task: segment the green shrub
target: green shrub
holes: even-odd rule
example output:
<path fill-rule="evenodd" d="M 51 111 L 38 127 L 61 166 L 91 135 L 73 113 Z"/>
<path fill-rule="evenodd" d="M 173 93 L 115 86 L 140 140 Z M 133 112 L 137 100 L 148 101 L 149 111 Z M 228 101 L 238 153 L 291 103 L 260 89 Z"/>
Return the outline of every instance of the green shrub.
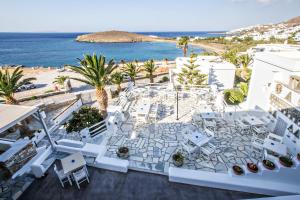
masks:
<path fill-rule="evenodd" d="M 66 131 L 69 133 L 75 131 L 73 132 L 78 132 L 85 128 L 89 127 L 103 120 L 103 118 L 100 113 L 98 109 L 96 108 L 90 107 L 88 106 L 84 106 L 80 108 L 78 112 L 74 112 L 73 115 L 72 119 L 69 120 L 66 124 Z"/>
<path fill-rule="evenodd" d="M 227 104 L 232 105 L 236 105 L 244 101 L 244 96 L 240 89 L 227 89 L 229 90 L 224 90 L 224 100 L 225 100 Z"/>
<path fill-rule="evenodd" d="M 170 79 L 166 76 L 163 76 L 159 82 L 160 83 L 168 82 L 169 80 Z"/>
<path fill-rule="evenodd" d="M 239 88 L 241 92 L 244 96 L 245 97 L 247 97 L 248 91 L 249 88 L 247 87 L 249 87 L 248 84 L 249 83 L 244 82 L 240 82 L 238 85 Z"/>

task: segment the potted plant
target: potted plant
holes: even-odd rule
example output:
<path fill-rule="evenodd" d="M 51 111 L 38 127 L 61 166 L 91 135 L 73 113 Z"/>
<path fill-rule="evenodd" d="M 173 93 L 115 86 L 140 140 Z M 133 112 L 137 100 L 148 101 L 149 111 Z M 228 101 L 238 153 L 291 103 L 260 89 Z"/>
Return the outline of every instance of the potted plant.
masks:
<path fill-rule="evenodd" d="M 173 164 L 177 167 L 181 167 L 183 165 L 184 159 L 184 158 L 181 152 L 176 152 L 178 153 L 173 154 L 172 158 L 173 160 Z"/>
<path fill-rule="evenodd" d="M 117 151 L 117 156 L 120 158 L 128 158 L 129 156 L 129 148 L 127 147 L 119 147 Z"/>
<path fill-rule="evenodd" d="M 249 171 L 253 173 L 257 173 L 258 171 L 258 166 L 256 164 L 252 163 L 247 163 L 247 167 Z"/>
<path fill-rule="evenodd" d="M 300 153 L 298 153 L 297 156 L 298 161 L 300 161 Z"/>
<path fill-rule="evenodd" d="M 263 162 L 262 162 L 264 167 L 267 169 L 272 170 L 274 170 L 276 166 L 275 165 L 272 161 L 268 160 L 263 160 Z"/>
<path fill-rule="evenodd" d="M 237 175 L 243 175 L 244 174 L 244 170 L 239 166 L 235 165 L 232 167 L 234 173 Z"/>
<path fill-rule="evenodd" d="M 280 156 L 279 159 L 279 161 L 283 166 L 288 167 L 292 167 L 293 166 L 293 162 L 292 159 L 286 156 Z"/>

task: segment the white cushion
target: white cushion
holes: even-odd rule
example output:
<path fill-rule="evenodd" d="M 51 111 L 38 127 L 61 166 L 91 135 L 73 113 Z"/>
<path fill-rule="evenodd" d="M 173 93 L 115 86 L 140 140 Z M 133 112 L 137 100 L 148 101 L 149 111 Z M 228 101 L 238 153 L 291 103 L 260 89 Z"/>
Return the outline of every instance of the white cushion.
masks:
<path fill-rule="evenodd" d="M 78 148 L 82 148 L 84 145 L 84 143 L 80 141 L 70 140 L 66 139 L 62 139 L 56 142 L 58 143 L 56 144 L 70 147 Z"/>

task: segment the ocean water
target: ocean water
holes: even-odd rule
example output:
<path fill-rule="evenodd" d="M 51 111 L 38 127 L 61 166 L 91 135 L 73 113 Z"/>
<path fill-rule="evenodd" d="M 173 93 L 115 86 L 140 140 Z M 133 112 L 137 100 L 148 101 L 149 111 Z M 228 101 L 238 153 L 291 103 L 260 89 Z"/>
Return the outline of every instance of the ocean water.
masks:
<path fill-rule="evenodd" d="M 82 58 L 84 54 L 93 53 L 106 55 L 107 59 L 115 59 L 118 63 L 121 59 L 128 61 L 135 60 L 144 61 L 149 59 L 160 60 L 165 58 L 172 60 L 182 55 L 182 50 L 177 48 L 175 43 L 159 42 L 129 43 L 86 43 L 76 42 L 75 39 L 77 36 L 85 33 L 0 33 L 0 65 L 22 65 L 30 67 L 30 66 L 59 67 L 68 64 L 77 64 L 77 58 Z M 219 35 L 219 33 L 199 32 L 148 32 L 142 34 L 153 35 L 163 37 L 194 36 L 211 37 Z M 192 52 L 199 53 L 203 51 L 201 48 L 190 46 L 189 51 Z"/>

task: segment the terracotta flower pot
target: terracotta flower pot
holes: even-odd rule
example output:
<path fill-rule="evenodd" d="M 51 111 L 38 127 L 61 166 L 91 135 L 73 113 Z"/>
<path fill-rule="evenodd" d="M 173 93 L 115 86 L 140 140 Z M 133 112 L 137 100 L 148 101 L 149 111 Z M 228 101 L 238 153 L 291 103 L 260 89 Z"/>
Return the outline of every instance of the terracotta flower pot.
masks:
<path fill-rule="evenodd" d="M 235 164 L 232 168 L 234 173 L 237 175 L 243 175 L 244 174 L 244 170 L 240 167 L 236 165 Z"/>
<path fill-rule="evenodd" d="M 181 167 L 183 164 L 184 163 L 184 159 L 182 155 L 178 153 L 177 153 L 172 156 L 173 164 L 177 167 Z"/>
<path fill-rule="evenodd" d="M 119 148 L 118 148 L 117 152 L 117 156 L 121 158 L 128 158 L 129 156 L 129 149 L 126 147 L 121 147 Z"/>
<path fill-rule="evenodd" d="M 268 160 L 263 160 L 263 162 L 262 162 L 264 167 L 267 169 L 272 170 L 274 170 L 276 166 L 272 161 Z"/>
<path fill-rule="evenodd" d="M 293 162 L 290 158 L 282 156 L 278 158 L 280 159 L 279 160 L 280 164 L 284 166 L 289 168 L 293 166 Z"/>
<path fill-rule="evenodd" d="M 258 166 L 256 164 L 252 163 L 247 163 L 247 168 L 250 172 L 255 173 L 259 172 L 258 171 Z"/>

